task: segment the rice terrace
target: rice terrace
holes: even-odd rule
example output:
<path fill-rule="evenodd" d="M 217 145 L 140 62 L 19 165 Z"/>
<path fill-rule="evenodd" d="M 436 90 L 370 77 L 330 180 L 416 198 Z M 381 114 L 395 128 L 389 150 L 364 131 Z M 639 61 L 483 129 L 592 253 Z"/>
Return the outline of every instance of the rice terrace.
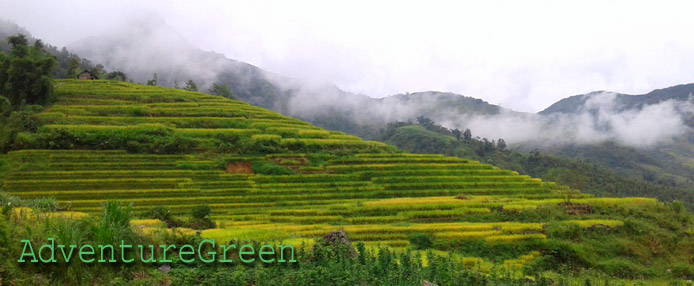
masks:
<path fill-rule="evenodd" d="M 391 267 L 411 267 L 403 264 L 414 263 L 421 269 L 441 267 L 479 279 L 500 279 L 496 284 L 580 283 L 592 276 L 595 282 L 616 279 L 651 281 L 692 276 L 691 264 L 693 221 L 680 205 L 665 204 L 650 198 L 614 198 L 598 197 L 476 161 L 440 155 L 406 154 L 389 145 L 318 128 L 308 123 L 232 99 L 175 89 L 112 81 L 56 80 L 54 103 L 35 115 L 34 130 L 17 135 L 16 149 L 0 157 L 0 187 L 6 199 L 24 203 L 54 198 L 54 209 L 10 206 L 10 223 L 31 227 L 32 222 L 98 220 L 114 204 L 132 211 L 129 222 L 136 235 L 158 242 L 179 237 L 197 237 L 225 244 L 230 241 L 289 245 L 304 256 L 327 234 L 343 232 L 364 260 L 373 255 L 374 263 L 389 256 Z M 166 220 L 172 217 L 184 217 L 201 205 L 210 207 L 206 218 L 213 222 L 211 227 L 197 229 Z M 439 276 L 440 281 L 461 278 L 450 272 L 450 278 Z M 286 273 L 285 279 L 303 279 Z M 46 238 L 31 237 L 38 244 Z"/>

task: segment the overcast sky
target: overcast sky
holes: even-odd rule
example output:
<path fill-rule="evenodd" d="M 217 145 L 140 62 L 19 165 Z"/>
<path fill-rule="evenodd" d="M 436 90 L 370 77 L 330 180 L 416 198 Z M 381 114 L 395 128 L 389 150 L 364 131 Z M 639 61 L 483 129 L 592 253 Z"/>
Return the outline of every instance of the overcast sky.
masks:
<path fill-rule="evenodd" d="M 11 20 L 28 29 L 35 36 L 55 45 L 62 46 L 109 29 L 114 29 L 135 17 L 159 16 L 191 43 L 205 50 L 212 50 L 286 76 L 331 82 L 348 91 L 379 97 L 400 93 L 429 90 L 450 91 L 478 98 L 520 111 L 540 111 L 563 97 L 599 90 L 638 94 L 655 89 L 694 81 L 694 5 L 687 2 L 653 1 L 648 5 L 635 1 L 563 1 L 344 1 L 336 4 L 331 1 L 129 1 L 72 1 L 0 0 L 0 18 Z"/>

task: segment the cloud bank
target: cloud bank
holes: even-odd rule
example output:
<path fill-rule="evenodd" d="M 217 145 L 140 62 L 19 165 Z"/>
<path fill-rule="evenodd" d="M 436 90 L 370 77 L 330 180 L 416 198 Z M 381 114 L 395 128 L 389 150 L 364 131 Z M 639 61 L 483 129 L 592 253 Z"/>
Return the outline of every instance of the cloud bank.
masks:
<path fill-rule="evenodd" d="M 691 116 L 694 111 L 694 99 L 690 96 L 690 101 L 669 100 L 639 108 L 626 108 L 618 102 L 616 93 L 593 93 L 577 113 L 556 113 L 545 115 L 503 112 L 498 115 L 470 116 L 448 116 L 448 120 L 441 121 L 445 127 L 470 128 L 474 135 L 491 139 L 502 138 L 508 143 L 548 147 L 557 145 L 576 144 L 594 144 L 611 141 L 633 147 L 642 148 L 650 148 L 664 143 L 668 143 L 692 130 L 686 123 L 686 118 Z"/>
<path fill-rule="evenodd" d="M 343 90 L 378 98 L 394 94 L 427 90 L 440 90 L 469 95 L 519 111 L 536 112 L 565 96 L 599 90 L 611 90 L 634 94 L 643 93 L 653 89 L 693 81 L 694 67 L 694 37 L 688 37 L 694 26 L 690 13 L 693 9 L 691 1 L 671 1 L 657 5 L 631 1 L 604 1 L 590 0 L 573 3 L 544 1 L 440 1 L 416 2 L 359 0 L 341 3 L 303 0 L 293 1 L 151 1 L 124 0 L 111 2 L 76 1 L 0 0 L 0 17 L 13 20 L 47 42 L 62 46 L 111 28 L 121 26 L 124 20 L 135 16 L 148 17 L 153 14 L 162 18 L 188 41 L 198 46 L 285 76 L 335 84 Z"/>

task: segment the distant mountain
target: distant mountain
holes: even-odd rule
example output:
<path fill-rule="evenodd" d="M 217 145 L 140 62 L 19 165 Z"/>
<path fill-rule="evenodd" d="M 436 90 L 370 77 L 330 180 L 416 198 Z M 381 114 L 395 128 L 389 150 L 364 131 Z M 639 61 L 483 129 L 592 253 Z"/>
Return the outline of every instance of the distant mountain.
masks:
<path fill-rule="evenodd" d="M 412 121 L 421 115 L 440 122 L 465 115 L 469 116 L 476 115 L 494 115 L 504 112 L 514 113 L 513 111 L 496 106 L 482 100 L 453 93 L 433 91 L 420 92 L 394 95 L 378 99 L 346 93 L 339 97 L 317 104 L 311 104 L 311 97 L 316 95 L 299 96 L 293 99 L 296 102 L 303 102 L 305 110 L 290 110 L 289 114 L 311 122 L 321 127 L 341 131 L 369 139 L 376 139 L 380 137 L 382 131 L 388 123 L 399 121 Z"/>
<path fill-rule="evenodd" d="M 685 179 L 676 184 L 656 180 L 655 176 L 644 177 L 629 171 L 640 167 L 662 168 L 660 162 L 647 155 L 632 149 L 608 144 L 597 146 L 586 145 L 585 149 L 567 148 L 563 149 L 555 156 L 533 152 L 526 153 L 507 149 L 492 141 L 472 139 L 468 140 L 457 139 L 447 130 L 439 128 L 427 128 L 421 125 L 391 124 L 384 134 L 379 140 L 393 145 L 406 152 L 425 154 L 440 154 L 476 160 L 546 180 L 551 180 L 581 191 L 601 196 L 639 196 L 654 197 L 664 201 L 680 200 L 690 208 L 694 208 L 694 189 L 686 187 Z M 594 160 L 586 161 L 585 156 L 568 153 L 572 151 L 577 152 L 595 152 L 598 158 L 606 158 L 602 163 L 613 163 L 604 165 Z M 625 163 L 625 167 L 614 163 Z"/>
<path fill-rule="evenodd" d="M 135 82 L 144 83 L 153 78 L 153 74 L 157 73 L 157 85 L 169 87 L 183 87 L 188 80 L 193 80 L 201 91 L 207 90 L 215 83 L 225 83 L 231 90 L 234 96 L 254 105 L 271 108 L 286 100 L 286 92 L 269 81 L 269 77 L 279 77 L 249 64 L 226 58 L 221 54 L 201 50 L 188 42 L 160 19 L 150 18 L 131 22 L 123 28 L 106 33 L 102 35 L 89 37 L 69 45 L 70 49 L 81 55 L 102 63 L 108 68 L 122 70 Z"/>
<path fill-rule="evenodd" d="M 308 82 L 283 76 L 266 71 L 250 64 L 227 58 L 221 54 L 201 50 L 185 40 L 162 20 L 156 18 L 133 21 L 124 28 L 97 36 L 89 37 L 68 46 L 81 55 L 102 63 L 109 69 L 123 70 L 133 81 L 143 83 L 153 78 L 153 74 L 157 73 L 158 85 L 169 87 L 183 87 L 186 81 L 193 79 L 203 93 L 215 83 L 228 85 L 234 97 L 249 103 L 305 120 L 324 128 L 341 131 L 369 139 L 376 138 L 388 122 L 413 120 L 418 116 L 423 115 L 438 120 L 462 114 L 498 114 L 502 109 L 481 100 L 450 93 L 431 91 L 396 95 L 380 99 L 376 99 L 344 91 L 332 84 Z"/>
<path fill-rule="evenodd" d="M 645 94 L 638 95 L 634 95 L 615 93 L 616 96 L 615 101 L 624 109 L 639 109 L 644 106 L 648 105 L 657 104 L 668 100 L 687 101 L 694 96 L 694 83 L 689 84 L 684 84 L 661 89 L 657 89 Z M 558 101 L 539 113 L 545 115 L 556 113 L 578 113 L 585 104 L 588 99 L 605 93 L 601 91 L 599 92 L 592 92 L 587 94 L 572 96 Z"/>
<path fill-rule="evenodd" d="M 637 148 L 625 146 L 611 141 L 604 142 L 597 144 L 573 144 L 540 148 L 544 153 L 572 159 L 588 160 L 627 176 L 642 179 L 661 186 L 687 188 L 694 191 L 694 108 L 694 84 L 684 84 L 656 90 L 641 95 L 613 94 L 614 100 L 611 104 L 611 110 L 634 112 L 656 107 L 671 102 L 674 109 L 680 116 L 685 129 L 682 134 L 660 144 L 647 148 Z M 574 116 L 587 111 L 592 112 L 596 105 L 590 102 L 602 96 L 611 96 L 602 92 L 593 92 L 588 94 L 573 96 L 560 100 L 538 114 L 548 117 L 559 115 Z M 656 115 L 650 116 L 649 121 L 656 122 L 664 120 Z M 523 146 L 526 150 L 535 146 Z M 659 130 L 650 130 L 655 134 Z"/>
<path fill-rule="evenodd" d="M 479 99 L 448 92 L 426 91 L 428 92 L 419 92 L 396 95 L 378 99 L 382 104 L 410 106 L 410 108 L 416 108 L 410 113 L 415 114 L 423 115 L 431 118 L 438 119 L 444 115 L 477 114 L 478 115 L 493 115 L 498 114 L 502 111 L 512 112 L 512 111 Z"/>
<path fill-rule="evenodd" d="M 510 147 L 529 152 L 537 148 L 543 153 L 572 159 L 587 160 L 625 176 L 661 186 L 694 189 L 694 137 L 691 132 L 679 134 L 672 140 L 665 140 L 665 144 L 652 144 L 645 148 L 627 146 L 612 137 L 589 136 L 587 141 L 580 132 L 585 126 L 576 126 L 580 121 L 574 120 L 575 115 L 593 112 L 586 104 L 600 103 L 599 98 L 614 96 L 611 112 L 638 110 L 671 100 L 686 102 L 694 90 L 694 84 L 682 85 L 653 91 L 643 95 L 614 94 L 598 92 L 570 97 L 559 101 L 538 114 L 520 113 L 491 104 L 482 100 L 453 93 L 431 91 L 400 94 L 378 99 L 345 91 L 332 84 L 309 82 L 272 73 L 250 64 L 227 58 L 222 54 L 200 50 L 185 40 L 161 20 L 151 19 L 132 23 L 124 29 L 85 39 L 68 46 L 80 55 L 102 63 L 110 70 L 122 70 L 136 82 L 146 82 L 157 72 L 159 86 L 182 87 L 188 79 L 195 81 L 203 92 L 215 83 L 228 85 L 235 97 L 246 102 L 305 120 L 325 129 L 341 131 L 368 139 L 379 139 L 391 121 L 414 121 L 417 116 L 425 116 L 450 128 L 469 128 L 476 134 L 487 137 L 483 131 L 492 134 L 511 132 L 515 137 L 494 135 L 493 139 L 500 137 L 507 139 Z M 595 122 L 588 122 L 588 126 L 598 132 L 610 129 L 594 118 Z M 687 126 L 694 127 L 694 115 L 681 114 Z M 531 129 L 523 129 L 513 125 L 526 120 Z M 557 144 L 554 139 L 560 139 L 561 143 Z M 555 127 L 560 121 L 563 125 Z"/>
<path fill-rule="evenodd" d="M 530 133 L 519 137 L 511 145 L 514 150 L 521 152 L 511 156 L 501 156 L 502 153 L 484 152 L 452 139 L 450 134 L 444 136 L 405 125 L 384 132 L 379 140 L 396 145 L 406 151 L 418 153 L 438 153 L 480 160 L 539 177 L 548 178 L 557 171 L 581 174 L 575 182 L 554 177 L 553 180 L 595 193 L 628 193 L 659 197 L 666 200 L 685 199 L 692 205 L 694 189 L 694 100 L 690 97 L 694 91 L 694 84 L 686 84 L 652 91 L 643 95 L 632 95 L 604 92 L 594 92 L 563 99 L 536 115 L 513 112 L 471 98 L 455 97 L 451 100 L 429 94 L 426 98 L 434 100 L 423 104 L 416 110 L 439 122 L 449 122 L 453 118 L 460 118 L 458 128 L 470 127 L 474 135 L 485 131 L 479 127 L 500 128 L 518 127 L 518 132 L 505 131 L 509 134 Z M 537 162 L 527 160 L 527 154 L 537 149 L 543 156 L 544 168 L 531 167 Z M 672 126 L 681 130 L 675 133 L 664 132 L 662 121 L 671 121 Z M 652 144 L 639 145 L 640 141 L 654 140 Z M 658 138 L 668 133 L 672 138 Z M 603 188 L 599 184 L 609 184 L 609 188 Z M 458 109 L 453 114 L 444 111 Z M 607 170 L 611 173 L 598 176 Z M 405 101 L 402 96 L 393 97 Z M 634 190 L 622 190 L 623 186 Z M 659 187 L 663 194 L 657 194 Z M 527 130 L 522 128 L 533 126 Z"/>

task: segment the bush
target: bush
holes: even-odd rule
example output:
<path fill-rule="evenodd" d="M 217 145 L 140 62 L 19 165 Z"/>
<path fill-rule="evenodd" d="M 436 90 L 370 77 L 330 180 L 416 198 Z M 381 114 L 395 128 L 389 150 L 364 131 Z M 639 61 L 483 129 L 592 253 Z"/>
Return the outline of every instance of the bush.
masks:
<path fill-rule="evenodd" d="M 419 250 L 432 248 L 433 246 L 433 240 L 432 235 L 423 233 L 411 233 L 408 238 L 411 244 L 414 248 Z"/>
<path fill-rule="evenodd" d="M 267 134 L 261 134 L 257 135 L 252 135 L 250 142 L 250 146 L 247 146 L 248 151 L 254 152 L 265 153 L 273 153 L 282 152 L 283 148 L 280 145 L 281 140 L 281 136 L 277 135 Z"/>
<path fill-rule="evenodd" d="M 194 218 L 190 220 L 185 224 L 185 227 L 198 230 L 211 229 L 216 227 L 216 225 L 213 221 L 208 218 L 198 219 L 199 218 Z"/>
<path fill-rule="evenodd" d="M 639 265 L 637 265 L 632 262 L 622 258 L 616 258 L 605 260 L 600 262 L 599 265 L 604 271 L 611 275 L 620 277 L 633 278 L 641 278 L 650 275 Z"/>
<path fill-rule="evenodd" d="M 80 148 L 100 150 L 111 150 L 124 149 L 132 153 L 177 154 L 189 152 L 198 147 L 198 141 L 192 138 L 176 134 L 169 128 L 160 124 L 143 124 L 135 126 L 116 128 L 102 128 L 98 126 L 74 126 L 68 127 L 47 125 L 40 128 L 35 140 L 23 140 L 30 142 L 38 142 L 28 147 L 50 149 L 71 149 Z"/>
<path fill-rule="evenodd" d="M 124 206 L 117 202 L 110 201 L 105 203 L 104 208 L 104 212 L 100 222 L 93 227 L 93 239 L 96 244 L 103 245 L 108 244 L 117 245 L 122 241 L 130 241 L 137 242 L 141 241 L 130 226 L 130 222 L 132 211 L 132 205 Z"/>
<path fill-rule="evenodd" d="M 211 209 L 209 205 L 203 204 L 205 205 L 199 205 L 192 209 L 192 217 L 185 225 L 186 227 L 199 230 L 206 229 L 215 228 L 216 224 L 210 219 Z"/>
<path fill-rule="evenodd" d="M 252 170 L 255 174 L 272 175 L 289 175 L 296 174 L 292 170 L 282 167 L 270 162 L 264 161 L 254 161 L 252 164 Z"/>
<path fill-rule="evenodd" d="M 694 278 L 694 265 L 689 264 L 685 262 L 679 262 L 672 267 L 672 274 L 676 277 L 690 279 Z"/>
<path fill-rule="evenodd" d="M 561 222 L 553 222 L 547 224 L 546 229 L 548 236 L 553 238 L 569 240 L 577 240 L 581 238 L 583 231 L 579 225 L 573 224 L 568 224 Z"/>
<path fill-rule="evenodd" d="M 192 215 L 194 219 L 203 219 L 208 218 L 211 213 L 211 208 L 207 205 L 197 205 L 192 211 Z"/>
<path fill-rule="evenodd" d="M 0 205 L 1 205 L 10 209 L 16 207 L 27 207 L 43 211 L 56 211 L 59 207 L 54 198 L 43 198 L 27 200 L 22 199 L 18 197 L 12 196 L 6 193 L 0 192 Z"/>
<path fill-rule="evenodd" d="M 142 216 L 144 217 L 153 219 L 157 219 L 163 221 L 168 220 L 172 217 L 171 216 L 170 212 L 167 207 L 159 206 L 161 207 L 156 207 L 153 209 L 147 212 Z"/>
<path fill-rule="evenodd" d="M 142 217 L 152 219 L 157 219 L 165 223 L 169 228 L 174 227 L 178 227 L 182 225 L 179 219 L 172 215 L 167 207 L 160 206 L 152 209 L 142 215 Z"/>

